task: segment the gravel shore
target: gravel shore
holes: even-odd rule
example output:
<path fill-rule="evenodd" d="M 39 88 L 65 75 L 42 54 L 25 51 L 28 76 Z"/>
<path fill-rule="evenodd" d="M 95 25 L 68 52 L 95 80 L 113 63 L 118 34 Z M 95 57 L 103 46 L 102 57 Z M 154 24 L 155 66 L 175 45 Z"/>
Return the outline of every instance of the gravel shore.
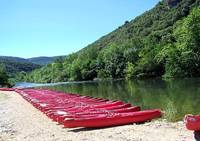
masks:
<path fill-rule="evenodd" d="M 29 103 L 23 99 L 20 95 L 14 92 L 6 92 L 0 91 L 0 141 L 195 141 L 194 137 L 193 132 L 186 130 L 183 122 L 170 123 L 164 120 L 157 120 L 143 124 L 134 124 L 128 125 L 109 128 L 99 129 L 86 129 L 82 128 L 76 129 L 66 129 L 47 118 L 46 116 L 36 109 Z"/>

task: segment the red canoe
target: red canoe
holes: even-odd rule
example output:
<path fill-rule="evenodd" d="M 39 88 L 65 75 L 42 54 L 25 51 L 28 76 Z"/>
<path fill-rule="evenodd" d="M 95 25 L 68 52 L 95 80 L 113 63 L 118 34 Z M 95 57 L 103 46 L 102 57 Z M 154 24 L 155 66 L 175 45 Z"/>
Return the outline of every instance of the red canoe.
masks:
<path fill-rule="evenodd" d="M 161 111 L 159 110 L 146 110 L 148 111 L 143 111 L 126 113 L 114 114 L 114 113 L 111 115 L 105 115 L 97 117 L 91 118 L 77 118 L 65 119 L 63 123 L 64 123 L 64 127 L 71 128 L 83 127 L 90 128 L 94 128 L 105 127 L 121 125 L 133 123 L 143 122 L 154 119 L 155 118 L 161 117 Z"/>
<path fill-rule="evenodd" d="M 188 130 L 199 131 L 200 131 L 200 115 L 196 116 L 190 115 L 186 115 L 184 120 L 185 122 L 185 124 Z"/>
<path fill-rule="evenodd" d="M 65 116 L 64 111 L 62 115 L 56 117 L 52 117 L 53 120 L 56 121 L 61 124 L 62 122 L 63 124 L 64 119 L 67 118 L 78 118 L 82 116 L 93 115 L 103 114 L 107 112 L 107 113 L 111 112 L 112 113 L 123 113 L 134 112 L 139 111 L 141 110 L 139 106 L 135 106 L 137 107 L 132 107 L 120 109 L 110 111 L 106 111 L 98 112 L 99 111 L 89 112 L 76 113 L 66 114 Z"/>
<path fill-rule="evenodd" d="M 108 106 L 107 109 L 102 109 L 91 107 L 93 106 L 87 107 L 83 107 L 69 108 L 71 109 L 67 108 L 62 108 L 61 110 L 61 108 L 48 112 L 45 113 L 46 115 L 50 117 L 56 115 L 54 116 L 59 115 L 61 114 L 57 114 L 58 111 L 62 111 L 67 113 L 70 114 L 74 114 L 88 112 L 90 113 L 87 115 L 94 113 L 94 112 L 98 113 L 102 113 L 103 111 L 103 113 L 111 111 L 114 112 L 114 110 L 124 109 L 125 108 L 131 107 L 131 104 L 123 104 L 122 107 L 121 105 L 119 109 L 119 106 L 111 106 L 108 110 Z M 139 108 L 136 107 L 132 107 L 137 109 Z"/>
<path fill-rule="evenodd" d="M 15 91 L 15 89 L 13 88 L 0 88 L 0 91 Z"/>

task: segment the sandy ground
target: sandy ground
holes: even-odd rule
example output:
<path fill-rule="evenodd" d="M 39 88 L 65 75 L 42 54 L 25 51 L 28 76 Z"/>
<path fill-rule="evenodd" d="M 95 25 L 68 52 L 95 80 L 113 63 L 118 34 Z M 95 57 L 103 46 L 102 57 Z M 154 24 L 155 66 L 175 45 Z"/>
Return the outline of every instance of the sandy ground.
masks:
<path fill-rule="evenodd" d="M 185 129 L 183 122 L 169 123 L 163 120 L 156 120 L 148 123 L 137 125 L 136 124 L 100 129 L 66 129 L 59 125 L 53 122 L 27 102 L 18 94 L 14 92 L 0 92 L 0 141 L 191 141 L 195 140 L 192 132 Z"/>

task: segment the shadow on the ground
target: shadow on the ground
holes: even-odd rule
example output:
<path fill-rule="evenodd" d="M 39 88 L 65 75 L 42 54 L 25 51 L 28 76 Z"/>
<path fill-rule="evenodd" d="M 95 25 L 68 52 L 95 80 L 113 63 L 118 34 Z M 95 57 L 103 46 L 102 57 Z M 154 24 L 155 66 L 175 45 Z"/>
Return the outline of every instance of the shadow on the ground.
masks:
<path fill-rule="evenodd" d="M 194 137 L 196 141 L 200 141 L 200 131 L 194 131 Z"/>
<path fill-rule="evenodd" d="M 113 128 L 113 127 L 126 126 L 124 125 L 119 125 L 117 126 L 106 127 L 98 128 L 78 128 L 67 131 L 70 132 L 76 132 L 74 133 L 85 131 L 91 131 L 104 129 Z M 147 122 L 141 122 L 139 123 L 135 123 L 138 125 L 146 123 Z M 128 125 L 133 125 L 131 124 L 125 124 Z"/>
<path fill-rule="evenodd" d="M 84 131 L 90 131 L 99 130 L 111 128 L 116 127 L 120 127 L 118 126 L 111 126 L 113 127 L 109 127 L 95 128 L 78 128 L 67 131 L 70 132 L 75 132 L 76 133 Z M 125 125 L 120 125 L 123 126 Z"/>

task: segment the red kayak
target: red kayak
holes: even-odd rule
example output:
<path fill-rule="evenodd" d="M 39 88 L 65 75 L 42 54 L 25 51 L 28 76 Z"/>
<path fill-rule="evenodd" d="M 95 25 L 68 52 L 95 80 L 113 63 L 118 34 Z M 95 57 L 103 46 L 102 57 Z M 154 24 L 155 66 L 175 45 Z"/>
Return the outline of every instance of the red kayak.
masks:
<path fill-rule="evenodd" d="M 64 109 L 62 110 L 56 110 L 53 112 L 45 114 L 55 120 L 58 118 L 62 117 L 63 121 L 64 119 L 65 118 L 61 116 L 65 116 L 69 118 L 70 117 L 79 117 L 87 115 L 96 115 L 100 114 L 113 113 L 125 113 L 137 111 L 140 111 L 140 107 L 136 106 L 135 107 L 131 107 L 119 109 L 107 110 L 94 109 L 90 109 L 79 111 L 69 111 Z"/>
<path fill-rule="evenodd" d="M 64 119 L 67 118 L 78 118 L 82 116 L 92 115 L 105 114 L 106 112 L 109 113 L 109 112 L 114 113 L 123 113 L 134 112 L 139 111 L 141 110 L 139 106 L 135 106 L 137 107 L 132 107 L 120 109 L 109 111 L 98 111 L 88 112 L 76 113 L 72 113 L 68 114 L 63 112 L 60 116 L 54 117 L 53 116 L 53 120 L 58 122 L 59 123 L 63 123 Z"/>
<path fill-rule="evenodd" d="M 70 112 L 71 114 L 75 113 L 73 114 L 77 113 L 75 114 L 80 113 L 89 112 L 89 114 L 88 115 L 93 113 L 95 112 L 97 113 L 108 112 L 112 110 L 114 111 L 116 108 L 116 110 L 121 108 L 122 110 L 122 108 L 126 108 L 131 107 L 131 104 L 124 104 L 119 108 L 119 106 L 111 106 L 108 110 L 108 107 L 107 107 L 104 109 L 100 108 L 102 109 L 91 107 L 93 106 L 87 107 L 86 106 L 84 107 L 68 108 L 62 108 L 61 110 L 61 108 L 48 112 L 44 113 L 49 117 L 56 115 L 54 116 L 59 115 L 61 115 L 56 113 L 59 111 L 63 111 L 69 114 Z"/>
<path fill-rule="evenodd" d="M 143 122 L 154 119 L 155 118 L 161 117 L 161 111 L 159 110 L 149 110 L 145 111 L 143 111 L 127 113 L 114 114 L 116 113 L 109 115 L 100 115 L 99 117 L 85 118 L 74 118 L 68 119 L 68 118 L 64 120 L 63 125 L 64 123 L 64 127 L 71 128 L 83 127 L 90 128 L 94 128 L 105 127 L 121 125 L 133 123 Z"/>
<path fill-rule="evenodd" d="M 118 107 L 118 109 L 120 105 L 121 108 L 124 108 L 128 106 L 130 106 L 130 104 L 121 104 L 123 103 L 118 101 L 114 102 L 110 101 L 112 102 L 97 103 L 93 104 L 95 103 L 90 104 L 92 103 L 76 102 L 71 102 L 59 104 L 58 103 L 56 104 L 54 103 L 53 105 L 49 105 L 45 107 L 44 106 L 46 105 L 43 105 L 42 110 L 40 111 L 47 113 L 55 111 L 60 109 L 60 110 L 64 109 L 70 111 L 76 111 L 76 113 L 78 109 L 80 111 L 90 109 L 92 109 L 90 108 L 95 109 L 93 108 L 98 109 L 96 108 L 100 109 L 104 109 L 111 108 L 109 109 L 113 108 L 113 109 Z M 38 107 L 40 110 L 41 106 L 40 106 L 35 106 Z M 102 107 L 100 108 L 97 107 Z M 40 103 L 39 105 L 41 105 Z M 102 108 L 103 107 L 105 108 Z"/>
<path fill-rule="evenodd" d="M 0 88 L 0 91 L 15 91 L 15 89 L 13 88 Z"/>
<path fill-rule="evenodd" d="M 184 119 L 185 123 L 186 126 L 188 130 L 199 131 L 200 131 L 200 115 L 196 116 L 190 115 L 186 115 Z"/>

